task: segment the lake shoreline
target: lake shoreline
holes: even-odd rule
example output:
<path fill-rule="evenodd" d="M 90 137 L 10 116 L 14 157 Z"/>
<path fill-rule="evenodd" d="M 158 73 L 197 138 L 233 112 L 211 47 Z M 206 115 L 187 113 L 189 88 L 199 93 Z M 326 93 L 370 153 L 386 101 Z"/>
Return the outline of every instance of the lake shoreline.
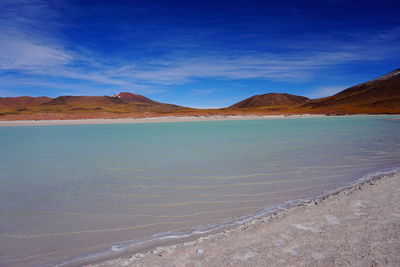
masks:
<path fill-rule="evenodd" d="M 400 263 L 400 255 L 393 255 L 390 250 L 400 246 L 400 240 L 399 235 L 387 244 L 385 239 L 376 240 L 370 235 L 383 236 L 398 233 L 400 225 L 400 193 L 400 173 L 396 173 L 378 176 L 358 182 L 351 186 L 336 190 L 312 200 L 303 202 L 286 209 L 282 209 L 267 216 L 255 219 L 242 225 L 198 238 L 194 241 L 180 242 L 171 245 L 154 247 L 143 253 L 128 254 L 100 262 L 94 262 L 86 266 L 96 267 L 117 266 L 173 266 L 177 264 L 199 264 L 215 266 L 234 265 L 245 265 L 258 266 L 268 264 L 283 266 L 289 264 L 295 264 L 299 266 L 310 265 L 348 265 L 373 263 L 395 265 Z M 389 250 L 381 251 L 379 257 L 375 254 L 365 256 L 363 251 L 376 250 L 376 246 L 381 247 L 390 246 Z M 339 247 L 344 244 L 350 243 L 355 243 L 350 247 L 355 253 L 348 253 Z M 387 222 L 382 229 L 372 226 L 379 225 L 376 220 Z M 366 236 L 370 237 L 376 244 L 364 240 Z M 366 243 L 358 244 L 362 238 Z"/>
<path fill-rule="evenodd" d="M 119 124 L 85 126 L 81 125 L 38 127 L 0 127 L 2 135 L 2 157 L 5 163 L 2 167 L 3 197 L 3 234 L 0 238 L 8 246 L 4 248 L 1 263 L 24 267 L 35 265 L 79 266 L 109 261 L 114 258 L 126 259 L 140 253 L 158 254 L 158 248 L 206 239 L 211 236 L 221 236 L 243 226 L 252 225 L 289 210 L 294 206 L 309 206 L 313 201 L 377 176 L 381 177 L 391 171 L 400 172 L 399 154 L 400 150 L 398 117 L 382 116 L 350 116 L 338 117 L 250 120 L 211 122 Z M 303 223 L 310 216 L 286 224 L 291 236 L 298 235 L 294 229 L 324 234 L 327 220 L 345 222 L 350 213 L 351 221 L 365 216 L 363 208 L 373 202 L 374 197 L 368 197 L 366 203 L 353 207 L 348 203 L 341 206 L 355 209 L 344 215 L 323 213 L 314 221 Z M 245 243 L 250 239 L 247 232 L 238 231 L 229 239 L 215 248 L 229 249 L 226 244 Z M 246 256 L 225 251 L 222 255 L 231 255 L 233 260 L 264 254 L 253 249 Z M 276 249 L 275 244 L 289 242 L 278 235 L 266 250 Z M 208 254 L 202 261 L 215 257 L 206 252 L 212 250 L 201 247 L 197 255 Z M 300 254 L 297 247 L 284 247 L 285 253 Z M 236 251 L 234 253 L 254 247 L 252 243 Z M 282 232 L 283 223 L 279 221 L 275 226 Z M 261 248 L 269 235 L 259 242 Z M 393 184 L 388 192 L 400 187 Z M 190 254 L 188 249 L 182 256 Z M 396 209 L 392 214 L 400 214 Z M 335 240 L 335 236 L 327 238 Z"/>
<path fill-rule="evenodd" d="M 174 122 L 183 122 L 206 121 L 218 121 L 241 120 L 252 120 L 275 119 L 286 119 L 309 118 L 334 117 L 335 116 L 328 116 L 324 114 L 303 114 L 301 115 L 250 115 L 216 116 L 173 116 L 157 117 L 135 118 L 131 118 L 91 119 L 77 119 L 55 120 L 0 120 L 0 126 L 35 126 L 58 125 L 84 125 L 107 124 L 121 124 L 144 123 Z M 358 115 L 345 115 L 341 117 L 367 116 L 391 116 L 395 117 L 400 115 L 374 114 L 362 114 Z"/>
<path fill-rule="evenodd" d="M 292 115 L 288 116 L 284 115 L 276 115 L 258 116 L 259 115 L 244 116 L 174 116 L 157 117 L 135 118 L 113 118 L 109 119 L 105 118 L 93 119 L 77 119 L 55 120 L 15 120 L 11 121 L 5 120 L 0 120 L 0 126 L 29 126 L 60 125 L 75 125 L 98 124 L 124 124 L 141 123 L 164 122 L 181 122 L 204 121 L 238 120 L 246 120 L 269 119 L 297 118 L 306 118 L 323 117 L 326 115 L 313 115 Z"/>

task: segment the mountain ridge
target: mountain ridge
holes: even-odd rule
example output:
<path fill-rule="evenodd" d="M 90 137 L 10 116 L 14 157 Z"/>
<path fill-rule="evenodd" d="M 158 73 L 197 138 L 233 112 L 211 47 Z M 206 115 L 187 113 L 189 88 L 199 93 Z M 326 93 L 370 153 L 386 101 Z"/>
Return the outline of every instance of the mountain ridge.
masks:
<path fill-rule="evenodd" d="M 328 97 L 312 100 L 305 104 L 304 107 L 314 109 L 328 107 L 332 109 L 341 110 L 352 113 L 351 110 L 357 107 L 361 109 L 368 107 L 376 107 L 377 111 L 381 110 L 400 109 L 400 69 L 395 70 L 371 80 L 348 88 Z"/>
<path fill-rule="evenodd" d="M 159 102 L 152 100 L 144 96 L 128 92 L 121 92 L 119 93 L 111 96 L 111 97 L 119 99 L 126 103 L 145 103 L 160 104 Z"/>
<path fill-rule="evenodd" d="M 297 104 L 301 104 L 309 101 L 309 98 L 302 96 L 295 95 L 284 93 L 269 93 L 265 94 L 255 95 L 232 105 L 228 108 L 250 108 L 268 106 L 284 105 Z"/>
<path fill-rule="evenodd" d="M 27 119 L 100 118 L 106 118 L 160 116 L 198 116 L 221 115 L 244 115 L 311 114 L 400 114 L 400 69 L 396 69 L 369 81 L 352 86 L 331 96 L 315 99 L 283 93 L 271 93 L 256 95 L 243 100 L 228 107 L 217 109 L 199 109 L 158 102 L 144 96 L 128 92 L 121 92 L 111 96 L 61 96 L 53 98 L 43 96 L 39 97 L 22 96 L 18 97 L 0 97 L 0 120 Z"/>

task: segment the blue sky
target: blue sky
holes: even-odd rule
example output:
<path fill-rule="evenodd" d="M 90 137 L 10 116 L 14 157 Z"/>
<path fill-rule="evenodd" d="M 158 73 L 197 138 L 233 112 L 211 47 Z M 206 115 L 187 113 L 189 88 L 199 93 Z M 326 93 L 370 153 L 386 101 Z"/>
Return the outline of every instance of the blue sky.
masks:
<path fill-rule="evenodd" d="M 227 106 L 255 94 L 274 92 L 283 92 L 316 98 L 330 95 L 355 84 L 363 82 L 400 67 L 400 2 L 387 0 L 373 1 L 327 0 L 310 1 L 217 1 L 168 1 L 147 0 L 135 1 L 0 0 L 0 96 L 111 95 L 121 91 L 128 91 L 144 95 L 158 101 L 196 107 L 220 107 Z"/>

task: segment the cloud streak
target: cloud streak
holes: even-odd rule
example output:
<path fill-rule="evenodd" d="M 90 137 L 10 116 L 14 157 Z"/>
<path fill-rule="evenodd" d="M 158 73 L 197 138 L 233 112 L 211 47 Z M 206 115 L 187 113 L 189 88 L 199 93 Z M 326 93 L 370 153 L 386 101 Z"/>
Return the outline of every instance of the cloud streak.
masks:
<path fill-rule="evenodd" d="M 280 81 L 292 83 L 306 82 L 314 78 L 318 72 L 343 64 L 364 62 L 383 59 L 388 55 L 377 53 L 371 53 L 364 49 L 357 47 L 329 52 L 301 51 L 284 56 L 272 53 L 249 53 L 249 55 L 239 55 L 235 56 L 218 54 L 214 55 L 209 54 L 193 56 L 169 56 L 163 59 L 143 59 L 139 62 L 105 62 L 101 59 L 89 58 L 85 55 L 78 55 L 59 47 L 42 44 L 37 44 L 29 40 L 19 40 L 2 38 L 3 42 L 0 44 L 0 48 L 3 52 L 0 56 L 0 69 L 17 71 L 23 73 L 45 77 L 57 77 L 115 86 L 119 88 L 133 88 L 145 91 L 153 86 L 174 85 L 181 85 L 199 79 L 209 78 L 227 80 L 260 79 Z M 368 53 L 369 57 L 364 56 Z"/>
<path fill-rule="evenodd" d="M 102 71 L 90 74 L 95 76 L 108 77 L 114 81 L 119 80 L 139 83 L 151 85 L 178 85 L 187 83 L 197 79 L 210 78 L 230 80 L 255 79 L 263 79 L 296 83 L 309 81 L 314 78 L 316 73 L 342 64 L 367 62 L 369 61 L 380 60 L 389 55 L 374 53 L 360 47 L 353 47 L 350 49 L 346 48 L 341 51 L 325 52 L 302 51 L 284 56 L 278 54 L 268 53 L 250 53 L 244 56 L 240 55 L 235 56 L 218 54 L 212 55 L 208 54 L 190 57 L 172 56 L 167 59 L 151 60 L 151 65 L 145 61 L 141 64 L 117 66 L 110 68 L 105 67 Z"/>
<path fill-rule="evenodd" d="M 35 41 L 12 38 L 2 35 L 0 35 L 0 57 L 0 69 L 5 70 L 31 71 L 60 66 L 65 66 L 72 61 L 73 57 L 62 49 L 44 44 L 34 43 Z"/>

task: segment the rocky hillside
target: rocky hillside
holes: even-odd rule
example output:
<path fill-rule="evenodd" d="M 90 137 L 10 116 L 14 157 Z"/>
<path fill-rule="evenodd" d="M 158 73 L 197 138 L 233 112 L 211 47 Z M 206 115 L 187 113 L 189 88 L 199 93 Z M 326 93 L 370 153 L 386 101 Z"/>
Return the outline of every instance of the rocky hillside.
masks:
<path fill-rule="evenodd" d="M 256 95 L 239 102 L 229 107 L 230 108 L 251 108 L 268 106 L 289 105 L 293 105 L 306 103 L 309 99 L 307 97 L 294 95 L 283 93 L 267 93 L 269 94 Z"/>

